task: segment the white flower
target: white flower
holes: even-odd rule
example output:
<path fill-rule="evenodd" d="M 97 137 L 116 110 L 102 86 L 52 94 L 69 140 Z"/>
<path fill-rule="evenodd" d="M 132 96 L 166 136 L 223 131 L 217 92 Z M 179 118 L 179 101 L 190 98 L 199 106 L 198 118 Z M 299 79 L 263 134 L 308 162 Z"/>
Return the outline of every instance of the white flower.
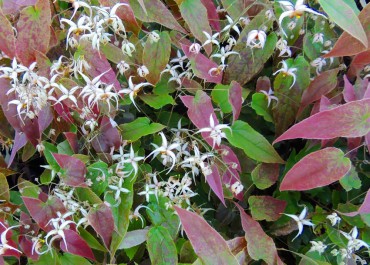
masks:
<path fill-rule="evenodd" d="M 137 70 L 137 72 L 140 77 L 144 77 L 148 75 L 149 73 L 149 72 L 148 68 L 144 65 L 140 66 Z"/>
<path fill-rule="evenodd" d="M 296 76 L 295 72 L 297 71 L 297 68 L 289 68 L 285 60 L 281 62 L 283 66 L 283 67 L 274 73 L 272 74 L 275 75 L 280 72 L 282 73 L 284 77 L 288 76 L 288 75 L 293 77 L 293 82 L 291 86 L 288 88 L 291 89 L 293 87 L 296 82 Z"/>
<path fill-rule="evenodd" d="M 139 213 L 140 209 L 145 208 L 151 211 L 153 211 L 150 208 L 141 204 L 137 206 L 132 214 L 129 215 L 129 220 L 132 221 L 132 219 L 140 219 L 142 224 L 142 227 L 144 227 L 144 220 L 141 214 Z"/>
<path fill-rule="evenodd" d="M 204 31 L 203 32 L 205 36 L 206 34 L 207 39 L 203 44 L 203 46 L 207 46 L 205 45 L 212 43 L 218 46 L 219 46 L 219 41 L 217 39 L 220 34 L 221 33 L 216 33 L 211 36 L 211 35 Z"/>
<path fill-rule="evenodd" d="M 351 252 L 356 251 L 360 249 L 361 247 L 365 247 L 369 249 L 369 245 L 365 242 L 363 240 L 357 239 L 358 235 L 358 231 L 357 227 L 355 227 L 348 233 L 346 233 L 342 231 L 339 232 L 348 239 L 347 247 L 350 253 Z"/>
<path fill-rule="evenodd" d="M 130 99 L 136 108 L 140 111 L 136 104 L 134 100 L 134 98 L 141 89 L 141 88 L 145 86 L 151 85 L 153 84 L 147 83 L 142 83 L 135 85 L 132 82 L 132 76 L 129 77 L 128 83 L 129 87 L 127 88 L 121 89 L 119 92 L 119 94 L 128 94 Z"/>
<path fill-rule="evenodd" d="M 227 25 L 223 28 L 221 32 L 230 31 L 228 30 L 232 29 L 239 35 L 240 35 L 240 31 L 237 25 L 237 23 L 234 23 L 234 22 L 230 16 L 226 15 L 226 19 L 228 20 L 228 25 Z"/>
<path fill-rule="evenodd" d="M 231 132 L 231 128 L 227 125 L 225 124 L 221 124 L 215 125 L 215 122 L 213 118 L 213 115 L 211 114 L 209 119 L 210 127 L 206 127 L 199 130 L 198 131 L 197 133 L 206 132 L 210 132 L 210 133 L 209 137 L 213 139 L 213 147 L 214 149 L 215 145 L 219 146 L 221 143 L 221 139 L 226 137 L 225 133 L 221 130 L 224 129 L 229 129 Z"/>
<path fill-rule="evenodd" d="M 239 20 L 242 26 L 247 26 L 250 22 L 250 21 L 249 17 L 240 17 Z"/>
<path fill-rule="evenodd" d="M 225 59 L 229 56 L 235 54 L 239 54 L 238 52 L 230 51 L 225 51 L 225 49 L 223 46 L 220 51 L 220 53 L 216 53 L 212 55 L 211 54 L 211 58 L 216 57 L 216 58 L 220 58 L 222 66 L 223 65 L 225 64 Z"/>
<path fill-rule="evenodd" d="M 327 64 L 325 59 L 320 57 L 316 59 L 310 63 L 310 65 L 316 68 L 316 74 L 319 75 L 322 70 L 323 67 Z"/>
<path fill-rule="evenodd" d="M 123 54 L 128 55 L 130 57 L 132 56 L 132 52 L 136 50 L 135 47 L 135 45 L 127 40 L 128 39 L 124 39 L 122 42 L 122 47 L 121 47 Z"/>
<path fill-rule="evenodd" d="M 133 169 L 133 170 L 135 174 L 136 175 L 138 171 L 138 164 L 137 162 L 142 160 L 146 157 L 140 157 L 135 155 L 132 145 L 130 147 L 130 153 L 128 154 L 124 154 L 123 156 L 122 163 L 128 163 L 132 165 Z"/>
<path fill-rule="evenodd" d="M 241 192 L 243 191 L 244 187 L 239 181 L 237 181 L 231 185 L 231 191 L 236 195 L 237 195 Z"/>
<path fill-rule="evenodd" d="M 8 244 L 7 235 L 7 234 L 10 230 L 14 228 L 19 227 L 19 225 L 17 226 L 11 226 L 7 228 L 1 221 L 0 224 L 2 227 L 6 229 L 1 233 L 0 240 L 0 255 L 3 255 L 8 249 L 13 250 L 22 254 L 23 253 L 19 250 L 15 248 Z"/>
<path fill-rule="evenodd" d="M 66 47 L 68 50 L 69 39 L 70 41 L 71 35 L 72 33 L 78 35 L 84 34 L 87 31 L 91 33 L 92 33 L 91 25 L 91 21 L 89 17 L 85 16 L 81 16 L 77 22 L 77 24 L 70 20 L 63 18 L 60 21 L 60 22 L 64 28 L 64 25 L 61 23 L 67 23 L 70 27 L 67 34 L 67 43 Z"/>
<path fill-rule="evenodd" d="M 304 4 L 304 0 L 297 0 L 295 5 L 293 5 L 293 3 L 289 1 L 279 1 L 279 2 L 281 6 L 285 11 L 280 15 L 279 19 L 279 23 L 280 27 L 282 26 L 282 22 L 284 18 L 288 17 L 293 18 L 293 17 L 300 18 L 303 14 L 304 12 L 308 12 L 314 14 L 322 16 L 326 18 L 324 15 L 309 8 Z M 286 34 L 283 30 L 283 33 L 286 37 Z"/>
<path fill-rule="evenodd" d="M 122 75 L 127 71 L 131 68 L 130 67 L 129 64 L 124 61 L 120 61 L 117 65 L 117 68 L 120 74 Z"/>
<path fill-rule="evenodd" d="M 227 66 L 228 65 L 222 64 L 217 67 L 211 68 L 208 72 L 209 75 L 215 77 L 213 76 L 217 76 L 221 74 Z"/>
<path fill-rule="evenodd" d="M 268 92 L 267 92 L 264 90 L 258 91 L 266 95 L 267 99 L 268 99 L 268 103 L 267 107 L 269 107 L 271 103 L 272 100 L 276 100 L 274 101 L 278 102 L 278 99 L 275 95 L 274 97 L 274 93 L 272 89 L 270 88 Z"/>
<path fill-rule="evenodd" d="M 273 10 L 270 9 L 265 12 L 265 17 L 269 20 L 270 20 L 274 17 L 274 13 Z"/>
<path fill-rule="evenodd" d="M 300 214 L 299 216 L 290 214 L 283 214 L 291 217 L 295 221 L 297 222 L 298 230 L 299 231 L 297 235 L 293 238 L 292 242 L 293 241 L 303 232 L 303 226 L 305 225 L 310 226 L 314 226 L 314 224 L 309 221 L 311 220 L 307 219 L 303 219 L 306 217 L 307 211 L 307 207 L 304 207 L 304 208 Z"/>
<path fill-rule="evenodd" d="M 115 191 L 115 195 L 114 197 L 117 202 L 120 202 L 120 194 L 123 193 L 128 193 L 131 191 L 127 189 L 122 187 L 122 186 L 124 182 L 124 178 L 120 177 L 117 183 L 114 183 L 117 185 L 109 185 L 108 187 L 114 191 Z"/>
<path fill-rule="evenodd" d="M 318 251 L 319 254 L 325 253 L 324 252 L 327 247 L 322 241 L 310 241 L 310 242 L 312 245 L 309 251 L 310 252 L 314 251 Z"/>
<path fill-rule="evenodd" d="M 281 57 L 291 57 L 292 53 L 289 46 L 287 45 L 287 41 L 281 38 L 280 38 L 276 44 L 276 48 L 280 50 L 280 52 L 278 56 Z M 286 54 L 286 56 L 282 56 L 285 54 Z"/>
<path fill-rule="evenodd" d="M 322 33 L 316 33 L 313 38 L 313 43 L 322 43 L 323 45 L 324 41 L 324 34 Z"/>
<path fill-rule="evenodd" d="M 68 90 L 69 89 L 65 88 L 61 83 L 60 85 L 59 83 L 58 88 L 62 93 L 63 95 L 54 103 L 57 104 L 67 99 L 69 99 L 76 105 L 74 106 L 78 106 L 77 100 L 74 94 L 79 88 L 79 86 L 74 87 Z"/>
<path fill-rule="evenodd" d="M 341 221 L 341 218 L 336 214 L 338 213 L 333 212 L 333 213 L 327 216 L 326 218 L 329 219 L 332 225 L 333 226 L 334 226 Z"/>
<path fill-rule="evenodd" d="M 154 31 L 153 31 L 148 34 L 148 36 L 151 44 L 152 43 L 157 43 L 160 39 L 160 38 L 159 34 Z"/>
<path fill-rule="evenodd" d="M 195 54 L 198 54 L 200 51 L 202 47 L 201 45 L 197 43 L 194 43 L 189 47 L 189 51 Z"/>
<path fill-rule="evenodd" d="M 148 203 L 150 199 L 150 195 L 154 195 L 155 194 L 154 191 L 151 190 L 149 184 L 146 184 L 145 186 L 145 190 L 141 192 L 140 192 L 137 194 L 143 196 L 145 195 L 146 200 Z"/>
<path fill-rule="evenodd" d="M 248 46 L 246 47 L 257 48 L 262 48 L 263 50 L 266 40 L 267 37 L 265 32 L 261 30 L 253 30 L 248 33 L 246 45 Z"/>
<path fill-rule="evenodd" d="M 80 1 L 72 0 L 72 6 L 74 9 L 74 11 L 70 19 L 71 21 L 75 15 L 77 11 L 80 7 L 84 7 L 88 9 L 91 17 L 92 13 L 92 9 L 91 6 L 86 3 L 82 1 Z"/>

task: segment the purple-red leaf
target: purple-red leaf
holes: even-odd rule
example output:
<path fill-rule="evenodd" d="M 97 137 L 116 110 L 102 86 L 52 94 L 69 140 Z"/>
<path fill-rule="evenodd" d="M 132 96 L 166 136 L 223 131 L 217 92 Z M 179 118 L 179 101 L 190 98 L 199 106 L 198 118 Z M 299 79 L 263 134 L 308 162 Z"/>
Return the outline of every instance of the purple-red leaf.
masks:
<path fill-rule="evenodd" d="M 349 138 L 354 137 L 360 137 L 365 135 L 370 132 L 370 99 L 362 99 L 364 100 L 353 101 L 329 110 L 322 111 L 308 118 L 293 126 L 274 141 L 276 143 L 284 140 L 300 138 L 309 139 L 330 139 L 338 137 L 345 137 Z"/>
<path fill-rule="evenodd" d="M 8 167 L 10 167 L 17 153 L 22 147 L 26 145 L 27 141 L 27 139 L 26 135 L 22 133 L 16 132 L 14 140 L 14 144 L 12 150 L 10 158 L 9 157 Z"/>
<path fill-rule="evenodd" d="M 248 198 L 248 202 L 250 206 L 251 212 L 253 219 L 257 221 L 262 220 L 271 221 L 275 221 L 281 217 L 281 213 L 283 213 L 284 212 L 287 205 L 287 201 L 277 199 L 271 196 L 251 196 Z"/>
<path fill-rule="evenodd" d="M 64 134 L 66 138 L 74 153 L 78 153 L 78 143 L 77 134 L 72 132 L 64 132 Z"/>
<path fill-rule="evenodd" d="M 242 227 L 245 232 L 245 236 L 247 243 L 248 254 L 255 260 L 259 260 L 261 259 L 265 261 L 269 265 L 280 265 L 284 264 L 280 259 L 278 255 L 276 247 L 273 240 L 267 235 L 265 233 L 259 223 L 243 211 L 245 210 L 242 207 L 235 203 L 240 212 Z"/>
<path fill-rule="evenodd" d="M 224 195 L 222 186 L 221 177 L 220 175 L 216 164 L 213 164 L 211 167 L 212 173 L 206 176 L 206 180 L 213 191 L 225 206 L 226 206 L 224 198 Z"/>
<path fill-rule="evenodd" d="M 205 80 L 207 82 L 217 83 L 221 83 L 222 79 L 222 73 L 210 75 L 209 71 L 214 68 L 215 69 L 219 66 L 214 62 L 201 53 L 197 53 L 197 54 L 189 51 L 189 46 L 182 44 L 181 45 L 182 49 L 189 60 L 191 64 L 192 69 L 195 75 L 200 78 Z"/>
<path fill-rule="evenodd" d="M 100 126 L 100 130 L 101 132 L 93 139 L 92 144 L 93 147 L 97 152 L 108 153 L 111 151 L 111 148 L 118 149 L 121 143 L 121 138 L 117 128 L 112 126 L 112 125 L 109 118 L 105 116 L 104 116 L 101 121 Z"/>
<path fill-rule="evenodd" d="M 69 229 L 65 229 L 64 232 L 67 245 L 67 247 L 65 244 L 63 240 L 61 240 L 60 245 L 61 250 L 62 250 L 69 253 L 87 258 L 95 261 L 95 258 L 93 253 L 91 249 L 86 242 L 82 239 L 78 233 L 74 231 Z"/>
<path fill-rule="evenodd" d="M 35 52 L 36 50 L 46 54 L 48 50 L 50 37 L 51 35 L 49 28 L 51 24 L 51 15 L 50 4 L 49 0 L 38 0 L 35 6 L 30 6 L 23 9 L 20 16 L 19 20 L 17 24 L 17 30 L 18 32 L 16 44 L 16 50 L 17 56 L 23 64 L 27 66 L 36 60 Z"/>
<path fill-rule="evenodd" d="M 353 217 L 354 216 L 360 214 L 370 214 L 370 188 L 367 192 L 366 196 L 363 203 L 362 204 L 358 210 L 353 212 L 347 213 L 341 213 L 344 215 Z"/>
<path fill-rule="evenodd" d="M 207 14 L 209 23 L 210 25 L 215 31 L 220 32 L 221 30 L 218 13 L 215 5 L 213 1 L 211 0 L 201 0 L 202 4 L 204 5 L 207 10 Z"/>
<path fill-rule="evenodd" d="M 3 4 L 2 9 L 5 15 L 6 14 L 12 14 L 17 12 L 22 8 L 26 6 L 34 5 L 37 1 L 38 0 L 7 0 L 2 2 Z"/>
<path fill-rule="evenodd" d="M 238 118 L 240 114 L 242 106 L 243 101 L 242 96 L 242 88 L 239 83 L 235 82 L 237 81 L 233 81 L 232 80 L 231 85 L 229 92 L 229 101 L 232 107 L 233 113 L 233 122 L 235 122 Z"/>
<path fill-rule="evenodd" d="M 85 164 L 80 160 L 77 158 L 63 154 L 55 154 L 54 152 L 53 156 L 59 165 L 64 171 L 63 178 L 63 182 L 67 185 L 75 187 L 87 187 L 85 180 L 86 172 L 87 172 Z"/>
<path fill-rule="evenodd" d="M 330 147 L 311 153 L 306 156 L 293 166 L 286 174 L 280 186 L 280 191 L 291 190 L 300 191 L 313 189 L 316 188 L 326 186 L 342 178 L 351 169 L 351 163 L 350 159 L 345 157 L 343 152 L 339 149 L 333 147 Z"/>
<path fill-rule="evenodd" d="M 223 265 L 227 264 L 230 265 L 237 265 L 238 263 L 233 255 L 226 242 L 219 233 L 215 230 L 202 218 L 196 214 L 180 208 L 175 205 L 175 209 L 181 221 L 181 223 L 193 247 L 195 252 L 204 264 Z"/>
<path fill-rule="evenodd" d="M 15 38 L 13 29 L 11 24 L 4 14 L 0 7 L 0 50 L 4 52 L 5 54 L 11 58 L 13 58 L 15 54 Z"/>
<path fill-rule="evenodd" d="M 105 203 L 98 205 L 97 207 L 90 210 L 87 217 L 89 223 L 94 229 L 102 238 L 104 243 L 108 250 L 110 245 L 112 237 L 112 234 L 114 230 L 114 220 L 111 208 L 106 205 Z"/>

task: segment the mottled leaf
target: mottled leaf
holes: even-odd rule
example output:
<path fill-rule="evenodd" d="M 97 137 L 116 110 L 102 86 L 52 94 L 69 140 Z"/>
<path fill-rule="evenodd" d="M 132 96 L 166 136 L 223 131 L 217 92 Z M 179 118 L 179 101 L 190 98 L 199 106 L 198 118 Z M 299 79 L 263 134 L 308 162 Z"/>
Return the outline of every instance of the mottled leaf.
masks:
<path fill-rule="evenodd" d="M 119 245 L 119 249 L 127 249 L 141 244 L 147 240 L 148 231 L 150 231 L 146 228 L 144 229 L 135 230 L 127 232 L 120 246 Z"/>
<path fill-rule="evenodd" d="M 90 210 L 87 217 L 89 223 L 100 236 L 101 236 L 106 247 L 109 249 L 110 243 L 112 238 L 112 234 L 114 229 L 114 221 L 112 213 L 111 208 L 106 205 L 106 204 L 103 203 Z"/>
<path fill-rule="evenodd" d="M 84 163 L 79 159 L 68 155 L 60 154 L 54 154 L 56 153 L 52 154 L 56 161 L 63 171 L 62 170 L 62 174 L 63 182 L 67 185 L 75 187 L 87 187 L 87 186 L 85 182 L 86 171 L 86 167 Z"/>
<path fill-rule="evenodd" d="M 155 85 L 160 79 L 161 72 L 165 69 L 170 57 L 171 47 L 171 40 L 168 32 L 160 32 L 159 35 L 160 39 L 156 42 L 153 42 L 150 37 L 147 40 L 144 47 L 143 56 L 142 60 L 144 65 L 148 68 L 149 74 L 145 77 L 151 84 Z"/>
<path fill-rule="evenodd" d="M 338 137 L 360 137 L 366 135 L 370 130 L 370 99 L 362 99 L 364 100 L 353 101 L 325 111 L 320 112 L 308 118 L 293 126 L 274 141 L 274 143 L 290 139 L 302 138 L 307 139 L 330 139 Z"/>
<path fill-rule="evenodd" d="M 248 201 L 253 219 L 257 221 L 263 220 L 270 221 L 275 221 L 280 218 L 282 213 L 284 212 L 287 205 L 287 202 L 283 200 L 275 199 L 274 197 L 270 196 L 249 196 Z"/>
<path fill-rule="evenodd" d="M 180 208 L 175 206 L 175 209 L 180 219 L 187 236 L 191 242 L 194 250 L 200 259 L 204 264 L 222 265 L 226 264 L 231 265 L 237 265 L 238 263 L 228 246 L 226 242 L 219 233 L 215 230 L 202 218 L 196 214 Z"/>
<path fill-rule="evenodd" d="M 4 14 L 12 14 L 17 12 L 24 7 L 28 6 L 33 5 L 38 1 L 36 0 L 4 0 L 6 1 L 2 1 L 2 7 Z"/>
<path fill-rule="evenodd" d="M 240 212 L 242 227 L 245 232 L 245 236 L 247 243 L 248 254 L 255 260 L 259 260 L 261 259 L 265 261 L 269 265 L 280 265 L 284 264 L 280 259 L 278 255 L 276 247 L 273 240 L 264 232 L 260 224 L 247 214 L 244 211 L 242 207 L 235 203 Z"/>
<path fill-rule="evenodd" d="M 153 134 L 162 130 L 166 127 L 165 126 L 161 124 L 157 123 L 150 123 L 149 119 L 145 117 L 140 117 L 130 123 L 126 123 L 119 126 L 121 128 L 122 132 L 121 131 L 123 140 L 135 141 L 139 139 L 143 136 Z"/>
<path fill-rule="evenodd" d="M 4 174 L 0 173 L 0 200 L 2 200 L 9 201 L 10 197 L 9 188 L 8 182 L 6 176 Z"/>
<path fill-rule="evenodd" d="M 15 43 L 16 39 L 15 38 L 13 29 L 11 24 L 4 14 L 0 7 L 0 50 L 6 54 L 9 58 L 13 58 L 15 54 Z"/>
<path fill-rule="evenodd" d="M 152 227 L 149 231 L 147 237 L 147 247 L 149 254 L 150 260 L 152 264 L 164 265 L 167 264 L 178 264 L 177 252 L 175 244 L 168 231 L 166 228 L 159 226 L 157 227 Z"/>
<path fill-rule="evenodd" d="M 244 150 L 245 154 L 251 158 L 261 162 L 270 163 L 285 163 L 279 155 L 263 135 L 254 130 L 249 124 L 242 121 L 236 121 L 231 127 L 231 133 L 229 130 L 225 130 L 225 133 L 229 142 L 234 146 L 240 148 Z"/>
<path fill-rule="evenodd" d="M 252 179 L 257 188 L 263 190 L 268 188 L 275 184 L 278 179 L 279 173 L 279 165 L 277 164 L 267 164 L 263 163 L 258 165 L 257 165 L 251 174 Z"/>
<path fill-rule="evenodd" d="M 280 191 L 291 190 L 295 190 L 299 191 L 312 189 L 326 186 L 344 177 L 351 168 L 351 164 L 350 159 L 345 157 L 343 152 L 339 149 L 333 147 L 329 147 L 324 149 L 310 153 L 293 166 L 286 174 L 280 186 Z"/>
<path fill-rule="evenodd" d="M 17 33 L 16 50 L 17 56 L 24 65 L 29 66 L 32 62 L 36 61 L 35 50 L 36 50 L 45 54 L 47 53 L 49 47 L 50 33 L 49 27 L 51 24 L 51 13 L 50 4 L 49 0 L 38 0 L 35 6 L 31 6 L 24 8 L 21 12 L 20 17 L 17 24 Z"/>

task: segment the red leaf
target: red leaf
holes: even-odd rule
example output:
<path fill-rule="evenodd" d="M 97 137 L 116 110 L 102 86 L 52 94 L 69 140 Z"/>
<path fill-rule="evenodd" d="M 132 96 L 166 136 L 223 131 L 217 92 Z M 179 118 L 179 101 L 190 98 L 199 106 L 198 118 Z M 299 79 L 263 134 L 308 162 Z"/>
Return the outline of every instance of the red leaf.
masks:
<path fill-rule="evenodd" d="M 196 54 L 189 51 L 189 46 L 182 44 L 181 45 L 182 49 L 189 60 L 191 64 L 192 69 L 195 75 L 200 78 L 205 80 L 207 82 L 218 83 L 216 84 L 221 83 L 222 79 L 222 74 L 220 74 L 212 76 L 209 74 L 210 69 L 219 67 L 218 66 L 215 62 L 214 62 L 209 59 L 204 55 L 201 53 Z"/>
<path fill-rule="evenodd" d="M 47 224 L 51 218 L 57 217 L 57 212 L 64 214 L 66 210 L 62 202 L 58 198 L 52 197 L 45 203 L 40 200 L 36 198 L 26 197 L 21 197 L 27 209 L 32 217 L 37 223 L 44 231 L 48 232 L 52 230 L 52 226 Z"/>
<path fill-rule="evenodd" d="M 199 257 L 204 264 L 223 265 L 234 265 L 239 264 L 235 258 L 232 254 L 226 242 L 219 233 L 215 230 L 202 218 L 196 214 L 180 208 L 175 205 L 175 209 L 181 221 L 181 223 L 193 247 L 195 252 Z"/>
<path fill-rule="evenodd" d="M 27 139 L 26 135 L 22 133 L 16 132 L 14 140 L 14 142 L 10 158 L 9 157 L 8 167 L 10 167 L 17 153 L 22 147 L 26 145 L 27 141 Z"/>
<path fill-rule="evenodd" d="M 5 0 L 7 1 L 3 1 L 3 4 L 2 9 L 5 15 L 6 14 L 12 14 L 17 12 L 22 8 L 26 6 L 34 5 L 37 1 L 38 0 Z"/>
<path fill-rule="evenodd" d="M 86 172 L 87 172 L 85 164 L 80 160 L 74 157 L 69 156 L 64 154 L 58 154 L 54 153 L 53 155 L 55 159 L 61 168 L 65 170 L 64 179 L 63 177 L 63 182 L 67 185 L 75 187 L 87 187 L 85 180 Z"/>
<path fill-rule="evenodd" d="M 4 52 L 4 53 L 12 59 L 15 55 L 15 43 L 16 39 L 15 38 L 13 29 L 11 24 L 4 14 L 0 7 L 0 50 Z"/>
<path fill-rule="evenodd" d="M 370 63 L 370 49 L 368 50 L 363 52 L 356 55 L 351 62 L 350 68 L 348 72 L 350 76 L 352 76 L 354 77 L 359 75 L 359 73 L 364 67 L 365 66 Z"/>
<path fill-rule="evenodd" d="M 74 152 L 74 153 L 78 153 L 78 143 L 77 134 L 72 132 L 64 132 L 64 134 L 69 144 Z"/>
<path fill-rule="evenodd" d="M 67 246 L 65 245 L 63 240 L 61 240 L 60 244 L 60 248 L 65 252 L 84 257 L 95 261 L 95 258 L 93 253 L 91 249 L 88 245 L 79 235 L 79 234 L 72 230 L 68 229 L 67 229 L 65 230 L 64 231 L 65 237 L 67 244 Z"/>
<path fill-rule="evenodd" d="M 211 167 L 212 173 L 206 176 L 206 180 L 213 191 L 225 206 L 226 207 L 222 185 L 221 181 L 221 177 L 220 175 L 216 164 L 213 164 Z"/>
<path fill-rule="evenodd" d="M 349 81 L 346 75 L 343 76 L 344 81 L 344 85 L 343 96 L 346 102 L 348 102 L 352 101 L 357 100 L 354 88 L 352 84 Z"/>
<path fill-rule="evenodd" d="M 245 236 L 247 243 L 248 254 L 250 255 L 252 259 L 257 260 L 263 259 L 268 265 L 282 265 L 284 264 L 280 259 L 278 255 L 276 247 L 273 240 L 267 235 L 265 233 L 259 223 L 252 218 L 247 214 L 244 211 L 242 207 L 235 203 L 240 212 L 242 227 L 245 232 Z"/>
<path fill-rule="evenodd" d="M 105 153 L 109 153 L 111 150 L 111 148 L 118 149 L 121 143 L 121 136 L 116 127 L 113 127 L 108 117 L 104 116 L 101 121 L 100 126 L 100 131 L 101 131 L 98 136 L 97 136 L 93 139 L 92 144 L 93 148 L 98 152 Z"/>
<path fill-rule="evenodd" d="M 341 213 L 344 215 L 353 217 L 354 216 L 360 214 L 370 214 L 370 188 L 367 192 L 366 196 L 363 203 L 362 204 L 358 210 L 354 212 L 346 213 Z"/>
<path fill-rule="evenodd" d="M 338 137 L 360 137 L 366 135 L 370 130 L 370 99 L 362 99 L 364 100 L 353 101 L 331 109 L 320 112 L 294 125 L 273 142 L 276 143 L 284 140 L 300 138 L 309 139 L 330 139 Z"/>
<path fill-rule="evenodd" d="M 19 259 L 21 254 L 18 252 L 12 249 L 2 248 L 4 249 L 1 249 L 6 251 L 0 255 L 3 256 L 11 256 L 15 257 Z M 6 238 L 7 244 L 16 249 L 20 249 L 19 248 L 16 244 L 11 238 L 12 238 L 12 231 L 10 228 L 6 234 Z M 3 232 L 10 226 L 7 226 L 4 221 L 5 220 L 0 220 L 0 221 L 2 225 L 0 225 L 0 234 L 2 234 L 3 236 Z"/>
<path fill-rule="evenodd" d="M 38 0 L 35 6 L 30 6 L 23 9 L 17 24 L 17 30 L 18 32 L 16 44 L 16 50 L 17 56 L 23 64 L 27 66 L 36 61 L 35 50 L 39 51 L 45 54 L 47 53 L 49 44 L 50 36 L 50 30 L 47 30 L 51 24 L 51 13 L 49 0 Z"/>
<path fill-rule="evenodd" d="M 27 236 L 30 232 L 31 233 L 37 234 L 39 229 L 38 225 L 32 222 L 32 220 L 29 215 L 21 211 L 20 222 L 23 225 L 18 229 L 20 229 L 19 244 L 26 256 L 33 259 L 34 260 L 38 260 L 39 256 L 37 253 L 32 251 L 33 243 L 31 239 Z M 26 229 L 26 225 L 29 225 L 30 228 Z"/>
<path fill-rule="evenodd" d="M 210 26 L 216 31 L 218 32 L 221 31 L 221 27 L 220 26 L 218 13 L 214 3 L 212 0 L 201 0 L 202 4 L 206 7 L 207 10 L 207 14 Z"/>
<path fill-rule="evenodd" d="M 243 101 L 242 98 L 242 88 L 239 83 L 235 82 L 237 81 L 233 81 L 232 80 L 231 85 L 229 92 L 229 101 L 232 107 L 233 113 L 233 121 L 235 122 L 238 118 L 240 114 L 242 106 Z"/>
<path fill-rule="evenodd" d="M 106 205 L 105 203 L 98 205 L 97 207 L 90 210 L 87 217 L 89 223 L 94 229 L 102 238 L 107 249 L 109 249 L 112 237 L 112 234 L 114 230 L 114 220 L 111 208 Z"/>
<path fill-rule="evenodd" d="M 322 73 L 315 78 L 310 84 L 308 88 L 304 91 L 301 99 L 301 103 L 297 116 L 301 113 L 303 109 L 311 103 L 321 98 L 321 96 L 325 95 L 334 89 L 337 85 L 337 75 L 339 71 L 339 67 L 335 69 L 329 70 Z"/>
<path fill-rule="evenodd" d="M 291 190 L 299 191 L 308 190 L 320 187 L 326 186 L 342 178 L 351 168 L 351 162 L 349 158 L 344 157 L 344 153 L 339 149 L 333 147 L 330 147 L 311 153 L 306 156 L 293 166 L 286 174 L 280 186 L 280 191 Z"/>
<path fill-rule="evenodd" d="M 53 112 L 51 111 L 51 107 L 48 105 L 47 105 L 38 113 L 38 117 L 37 121 L 38 121 L 39 132 L 43 132 L 51 123 L 53 121 L 54 115 L 53 117 Z"/>

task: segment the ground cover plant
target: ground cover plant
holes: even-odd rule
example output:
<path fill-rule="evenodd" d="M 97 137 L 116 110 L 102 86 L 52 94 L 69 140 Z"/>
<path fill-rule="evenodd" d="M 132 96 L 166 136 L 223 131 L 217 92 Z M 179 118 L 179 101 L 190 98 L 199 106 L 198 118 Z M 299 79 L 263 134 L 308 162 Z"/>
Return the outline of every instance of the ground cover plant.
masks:
<path fill-rule="evenodd" d="M 0 264 L 320 264 L 369 264 L 370 240 L 370 5 L 364 1 L 342 0 L 291 1 L 245 0 L 0 0 L 0 139 L 2 146 L 0 161 Z"/>

